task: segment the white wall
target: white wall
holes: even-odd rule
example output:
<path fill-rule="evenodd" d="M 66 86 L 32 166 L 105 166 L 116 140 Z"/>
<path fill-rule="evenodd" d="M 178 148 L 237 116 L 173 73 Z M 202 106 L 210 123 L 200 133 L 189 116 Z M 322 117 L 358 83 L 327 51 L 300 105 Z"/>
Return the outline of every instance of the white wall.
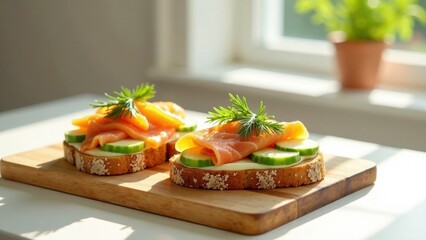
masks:
<path fill-rule="evenodd" d="M 155 26 L 154 19 L 155 1 L 149 0 L 127 0 L 123 1 L 105 0 L 40 0 L 36 1 L 14 0 L 0 0 L 0 112 L 5 110 L 81 93 L 97 93 L 101 94 L 115 90 L 121 86 L 132 87 L 145 79 L 145 69 L 153 63 Z"/>

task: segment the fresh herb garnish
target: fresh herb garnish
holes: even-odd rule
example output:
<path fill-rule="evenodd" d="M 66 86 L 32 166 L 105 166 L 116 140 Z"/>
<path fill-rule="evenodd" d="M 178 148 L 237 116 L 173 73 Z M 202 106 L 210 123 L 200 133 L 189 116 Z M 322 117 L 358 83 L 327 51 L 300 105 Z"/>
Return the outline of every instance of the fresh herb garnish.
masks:
<path fill-rule="evenodd" d="M 241 98 L 237 95 L 233 95 L 230 93 L 229 95 L 232 106 L 225 107 L 213 108 L 215 112 L 209 112 L 209 116 L 207 122 L 215 122 L 219 124 L 223 124 L 235 121 L 239 121 L 240 125 L 238 130 L 238 134 L 243 138 L 247 138 L 253 135 L 259 136 L 260 134 L 269 133 L 281 134 L 283 130 L 282 124 L 273 120 L 275 116 L 267 115 L 265 111 L 265 107 L 262 101 L 261 102 L 257 113 L 253 113 L 250 109 L 248 105 L 245 97 Z"/>
<path fill-rule="evenodd" d="M 95 103 L 90 105 L 93 107 L 96 108 L 107 108 L 107 113 L 105 117 L 110 118 L 117 119 L 121 117 L 127 117 L 125 116 L 135 117 L 139 111 L 134 101 L 138 101 L 142 102 L 154 97 L 156 92 L 154 89 L 154 85 L 147 84 L 143 83 L 145 84 L 138 85 L 135 89 L 131 90 L 125 87 L 121 87 L 121 91 L 114 91 L 115 96 L 110 95 L 105 92 L 105 96 L 109 99 L 107 101 L 103 101 L 95 100 Z"/>

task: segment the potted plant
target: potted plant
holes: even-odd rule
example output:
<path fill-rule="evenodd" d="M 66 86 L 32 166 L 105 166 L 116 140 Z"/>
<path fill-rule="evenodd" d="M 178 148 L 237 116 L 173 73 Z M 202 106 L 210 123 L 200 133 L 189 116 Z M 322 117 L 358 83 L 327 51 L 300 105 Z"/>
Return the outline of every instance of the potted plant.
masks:
<path fill-rule="evenodd" d="M 426 12 L 424 8 L 418 4 L 418 0 L 297 0 L 295 7 L 297 12 L 302 14 L 313 13 L 312 20 L 314 24 L 323 24 L 329 34 L 329 39 L 335 45 L 339 77 L 342 86 L 348 88 L 362 88 L 366 89 L 373 88 L 378 81 L 378 74 L 382 59 L 382 54 L 389 44 L 397 38 L 401 40 L 409 40 L 412 36 L 415 21 L 424 24 L 426 23 Z"/>

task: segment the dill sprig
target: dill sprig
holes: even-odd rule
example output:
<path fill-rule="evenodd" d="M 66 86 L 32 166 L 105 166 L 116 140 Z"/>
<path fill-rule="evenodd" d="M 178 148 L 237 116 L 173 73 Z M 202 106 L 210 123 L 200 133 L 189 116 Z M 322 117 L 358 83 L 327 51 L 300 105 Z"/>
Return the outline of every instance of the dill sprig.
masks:
<path fill-rule="evenodd" d="M 107 93 L 104 94 L 107 98 L 107 101 L 103 101 L 95 100 L 95 103 L 90 105 L 93 107 L 96 108 L 107 108 L 107 113 L 105 117 L 109 118 L 116 119 L 127 116 L 134 117 L 139 113 L 139 111 L 135 103 L 135 101 L 143 102 L 149 99 L 154 97 L 156 92 L 154 89 L 154 85 L 147 84 L 143 83 L 145 84 L 138 85 L 135 89 L 131 90 L 125 87 L 121 87 L 121 91 L 114 91 L 114 96 Z"/>
<path fill-rule="evenodd" d="M 239 121 L 240 125 L 238 130 L 238 134 L 245 139 L 253 135 L 259 136 L 261 134 L 272 134 L 270 133 L 280 134 L 284 131 L 281 123 L 274 121 L 274 116 L 268 115 L 266 114 L 265 109 L 266 107 L 261 100 L 257 113 L 252 112 L 248 106 L 247 101 L 245 97 L 241 98 L 237 95 L 233 95 L 230 93 L 229 95 L 232 106 L 228 106 L 227 108 L 221 106 L 213 108 L 215 112 L 209 112 L 209 117 L 207 118 L 207 122 L 215 122 L 219 124 L 223 124 L 235 121 Z"/>

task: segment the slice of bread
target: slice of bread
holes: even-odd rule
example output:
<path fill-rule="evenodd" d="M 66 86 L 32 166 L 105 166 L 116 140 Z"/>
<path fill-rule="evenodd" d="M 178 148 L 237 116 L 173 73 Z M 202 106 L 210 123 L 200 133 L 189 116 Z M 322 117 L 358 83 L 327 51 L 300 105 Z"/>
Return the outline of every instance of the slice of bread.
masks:
<path fill-rule="evenodd" d="M 320 181 L 325 177 L 325 167 L 323 155 L 320 152 L 316 157 L 305 160 L 298 164 L 290 167 L 279 168 L 261 169 L 233 170 L 205 170 L 201 168 L 190 168 L 183 165 L 178 161 L 180 155 L 175 155 L 169 160 L 170 168 L 170 178 L 174 183 L 185 187 L 206 189 L 221 190 L 254 189 L 268 189 L 284 187 L 293 187 L 310 184 Z"/>
<path fill-rule="evenodd" d="M 71 164 L 76 166 L 78 170 L 86 173 L 98 175 L 116 175 L 137 172 L 147 168 L 162 164 L 167 160 L 166 156 L 167 146 L 164 145 L 156 149 L 146 149 L 142 152 L 111 157 L 99 156 L 94 156 L 83 153 L 73 146 L 64 141 L 63 143 L 65 160 Z"/>

